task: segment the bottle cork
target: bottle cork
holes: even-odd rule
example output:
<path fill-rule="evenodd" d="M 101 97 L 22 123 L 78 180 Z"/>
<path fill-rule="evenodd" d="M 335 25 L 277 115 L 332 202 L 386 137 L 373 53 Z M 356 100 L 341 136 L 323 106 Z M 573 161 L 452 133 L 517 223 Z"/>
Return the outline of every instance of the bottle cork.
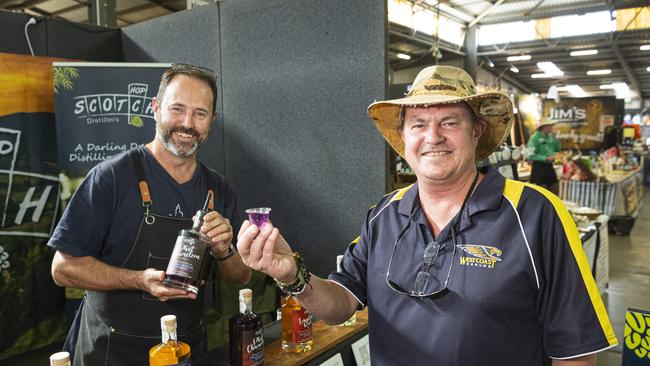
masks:
<path fill-rule="evenodd" d="M 70 366 L 70 354 L 67 352 L 59 352 L 52 354 L 50 357 L 50 366 Z"/>
<path fill-rule="evenodd" d="M 177 322 L 176 317 L 175 315 L 166 315 L 161 317 L 161 329 L 171 331 L 175 331 L 177 326 Z"/>

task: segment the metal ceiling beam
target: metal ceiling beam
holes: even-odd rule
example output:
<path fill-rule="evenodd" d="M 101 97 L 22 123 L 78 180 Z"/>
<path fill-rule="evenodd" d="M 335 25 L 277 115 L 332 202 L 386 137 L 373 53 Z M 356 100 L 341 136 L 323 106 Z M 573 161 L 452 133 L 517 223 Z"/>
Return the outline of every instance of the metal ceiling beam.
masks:
<path fill-rule="evenodd" d="M 499 0 L 494 3 L 487 9 L 474 18 L 467 26 L 468 29 L 476 24 L 488 14 L 493 10 L 495 9 L 505 1 L 506 0 Z"/>
<path fill-rule="evenodd" d="M 631 89 L 636 91 L 641 99 L 643 98 L 643 94 L 637 83 L 634 75 L 630 69 L 617 44 L 612 42 L 611 47 L 615 54 L 628 79 L 628 81 L 632 87 Z"/>
<path fill-rule="evenodd" d="M 606 1 L 593 1 L 581 3 L 573 3 L 567 2 L 567 4 L 550 7 L 545 7 L 534 12 L 528 15 L 524 13 L 516 12 L 501 14 L 497 14 L 484 18 L 480 24 L 493 24 L 517 21 L 521 21 L 567 15 L 573 15 L 583 13 L 601 11 L 607 11 L 630 8 L 642 7 L 650 5 L 650 1 L 646 0 L 620 0 L 609 3 Z"/>
<path fill-rule="evenodd" d="M 529 94 L 534 92 L 535 91 L 515 78 L 511 77 L 504 72 L 498 73 L 494 71 L 491 69 L 483 67 L 483 65 L 480 65 L 480 69 L 481 68 L 487 71 L 492 74 L 496 77 L 504 80 L 520 89 Z"/>
<path fill-rule="evenodd" d="M 596 48 L 600 47 L 609 48 L 612 41 L 609 37 L 610 33 L 614 33 L 614 38 L 618 45 L 629 43 L 639 44 L 641 40 L 650 38 L 650 29 L 640 29 L 638 30 L 630 30 L 623 32 L 618 32 L 603 33 L 588 35 L 584 35 L 550 39 L 555 42 L 555 47 L 569 47 L 589 45 L 591 47 Z M 478 56 L 493 55 L 502 55 L 508 53 L 524 53 L 539 51 L 544 51 L 549 49 L 547 43 L 542 40 L 533 40 L 521 42 L 511 43 L 504 47 L 495 50 L 493 45 L 479 47 Z"/>
<path fill-rule="evenodd" d="M 50 1 L 48 0 L 30 0 L 22 3 L 14 4 L 13 4 L 6 7 L 6 9 L 11 10 L 18 10 L 32 7 L 47 1 Z"/>
<path fill-rule="evenodd" d="M 432 36 L 428 39 L 403 33 L 392 29 L 390 29 L 389 32 L 390 35 L 410 40 L 431 47 L 436 46 Z M 441 42 L 438 46 L 439 50 L 440 49 L 447 52 L 453 53 L 460 56 L 465 56 L 466 53 L 452 47 L 447 46 L 442 43 Z"/>

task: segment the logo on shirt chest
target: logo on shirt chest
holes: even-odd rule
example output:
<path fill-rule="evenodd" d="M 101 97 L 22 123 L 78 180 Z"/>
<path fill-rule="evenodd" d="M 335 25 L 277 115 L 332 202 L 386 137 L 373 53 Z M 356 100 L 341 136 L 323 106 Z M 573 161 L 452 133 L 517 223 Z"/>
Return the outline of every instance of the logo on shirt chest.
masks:
<path fill-rule="evenodd" d="M 464 251 L 466 255 L 461 255 L 459 259 L 459 264 L 465 266 L 473 266 L 492 269 L 495 267 L 496 263 L 501 261 L 502 251 L 495 247 L 483 245 L 460 244 L 456 246 Z"/>

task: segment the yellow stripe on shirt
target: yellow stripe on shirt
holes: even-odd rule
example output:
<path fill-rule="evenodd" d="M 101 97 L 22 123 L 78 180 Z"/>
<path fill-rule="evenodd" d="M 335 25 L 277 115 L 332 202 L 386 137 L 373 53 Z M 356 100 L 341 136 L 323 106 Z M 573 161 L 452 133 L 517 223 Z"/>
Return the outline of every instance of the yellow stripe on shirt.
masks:
<path fill-rule="evenodd" d="M 503 194 L 510 200 L 515 209 L 517 208 L 520 199 L 525 185 L 521 182 L 509 179 L 506 179 L 505 183 L 504 192 Z"/>
<path fill-rule="evenodd" d="M 577 228 L 572 218 L 559 198 L 546 189 L 530 183 L 519 183 L 525 186 L 535 190 L 539 192 L 549 200 L 553 206 L 559 218 L 569 242 L 570 247 L 578 265 L 582 278 L 603 331 L 610 346 L 616 345 L 618 343 L 606 310 L 598 291 L 595 281 L 591 273 L 591 270 L 584 252 Z"/>

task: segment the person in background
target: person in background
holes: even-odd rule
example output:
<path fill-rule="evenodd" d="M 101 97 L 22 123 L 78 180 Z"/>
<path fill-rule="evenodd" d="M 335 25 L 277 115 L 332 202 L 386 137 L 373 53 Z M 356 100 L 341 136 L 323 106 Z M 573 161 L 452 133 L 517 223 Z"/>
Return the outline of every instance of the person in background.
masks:
<path fill-rule="evenodd" d="M 52 264 L 52 275 L 56 284 L 87 290 L 64 348 L 74 353 L 74 366 L 119 365 L 148 365 L 148 349 L 160 342 L 160 317 L 169 314 L 177 315 L 179 339 L 190 344 L 193 365 L 201 365 L 207 352 L 206 334 L 203 322 L 203 290 L 196 294 L 184 290 L 163 286 L 165 271 L 179 230 L 191 227 L 193 214 L 202 207 L 209 191 L 213 195 L 212 211 L 206 215 L 201 229 L 212 241 L 211 255 L 215 258 L 221 278 L 243 284 L 250 279 L 251 272 L 232 245 L 233 231 L 241 225 L 234 193 L 222 176 L 197 160 L 197 148 L 205 142 L 218 114 L 215 109 L 217 96 L 216 77 L 212 70 L 185 64 L 174 64 L 164 72 L 157 96 L 152 101 L 157 132 L 151 142 L 99 164 L 91 170 L 69 203 L 48 244 L 56 250 Z"/>
<path fill-rule="evenodd" d="M 558 179 L 555 170 L 553 166 L 553 162 L 561 148 L 561 143 L 552 135 L 553 125 L 556 123 L 546 119 L 542 119 L 536 131 L 529 140 L 527 146 L 530 152 L 527 159 L 532 162 L 532 168 L 530 178 L 530 182 L 536 184 L 545 188 L 557 195 L 559 190 L 558 183 Z"/>
<path fill-rule="evenodd" d="M 245 220 L 238 234 L 238 249 L 246 264 L 273 277 L 284 292 L 293 295 L 318 318 L 332 324 L 342 323 L 356 311 L 368 306 L 371 363 L 378 365 L 458 365 L 539 366 L 551 356 L 553 365 L 595 365 L 595 353 L 616 345 L 617 341 L 585 256 L 575 224 L 559 199 L 547 191 L 536 186 L 504 178 L 493 166 L 478 170 L 476 162 L 493 152 L 508 136 L 512 121 L 512 104 L 506 95 L 499 93 L 477 93 L 473 81 L 463 70 L 449 66 L 432 66 L 421 70 L 406 98 L 375 102 L 369 106 L 368 113 L 390 146 L 407 161 L 417 176 L 417 183 L 388 194 L 369 209 L 359 237 L 352 242 L 345 253 L 340 270 L 323 279 L 309 273 L 300 254 L 293 251 L 274 225 L 268 223 L 259 228 Z M 309 245 L 308 237 L 302 245 Z"/>

